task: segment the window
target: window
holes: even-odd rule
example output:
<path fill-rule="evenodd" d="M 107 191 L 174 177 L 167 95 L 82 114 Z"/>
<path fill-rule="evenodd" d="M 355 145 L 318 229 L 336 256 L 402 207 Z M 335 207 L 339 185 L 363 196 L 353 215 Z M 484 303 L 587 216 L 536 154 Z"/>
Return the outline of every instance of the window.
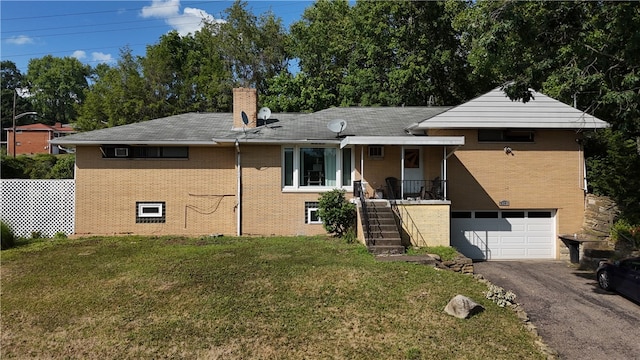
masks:
<path fill-rule="evenodd" d="M 282 177 L 284 186 L 293 188 L 312 187 L 332 187 L 352 186 L 352 166 L 353 162 L 351 149 L 347 148 L 341 150 L 336 147 L 284 147 L 283 152 Z"/>
<path fill-rule="evenodd" d="M 368 148 L 368 154 L 370 158 L 373 158 L 380 159 L 384 158 L 384 147 L 379 145 L 369 145 Z"/>
<path fill-rule="evenodd" d="M 352 186 L 352 175 L 351 168 L 352 170 L 352 165 L 351 148 L 342 148 L 342 186 Z"/>
<path fill-rule="evenodd" d="M 451 218 L 471 218 L 472 213 L 469 211 L 452 211 L 451 214 Z"/>
<path fill-rule="evenodd" d="M 496 211 L 490 211 L 486 212 L 475 212 L 475 218 L 498 218 L 498 212 Z"/>
<path fill-rule="evenodd" d="M 165 223 L 165 202 L 136 202 L 136 223 Z"/>
<path fill-rule="evenodd" d="M 305 212 L 306 210 L 305 219 L 305 223 L 308 224 L 321 224 L 322 222 L 318 214 L 318 202 L 305 202 Z"/>
<path fill-rule="evenodd" d="M 175 159 L 184 159 L 188 158 L 189 148 L 185 146 L 140 146 L 118 145 L 103 145 L 101 148 L 103 158 L 125 158 L 148 159 L 152 158 Z"/>
<path fill-rule="evenodd" d="M 524 211 L 515 211 L 511 212 L 502 212 L 502 218 L 525 218 L 525 214 Z"/>
<path fill-rule="evenodd" d="M 552 213 L 549 211 L 529 211 L 528 214 L 528 218 L 552 218 Z"/>
<path fill-rule="evenodd" d="M 478 142 L 534 142 L 534 131 L 530 130 L 519 129 L 515 130 L 493 129 L 478 129 Z"/>
<path fill-rule="evenodd" d="M 420 150 L 418 149 L 405 149 L 404 163 L 404 167 L 407 168 L 420 168 Z"/>

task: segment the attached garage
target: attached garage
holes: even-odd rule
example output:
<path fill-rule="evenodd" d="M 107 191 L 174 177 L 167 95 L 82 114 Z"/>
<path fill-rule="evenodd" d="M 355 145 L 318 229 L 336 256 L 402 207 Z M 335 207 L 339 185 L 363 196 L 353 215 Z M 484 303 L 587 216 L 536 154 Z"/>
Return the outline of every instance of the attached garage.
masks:
<path fill-rule="evenodd" d="M 479 211 L 451 211 L 451 244 L 467 257 L 480 260 L 517 259 L 555 259 L 556 233 L 555 210 L 509 210 Z"/>

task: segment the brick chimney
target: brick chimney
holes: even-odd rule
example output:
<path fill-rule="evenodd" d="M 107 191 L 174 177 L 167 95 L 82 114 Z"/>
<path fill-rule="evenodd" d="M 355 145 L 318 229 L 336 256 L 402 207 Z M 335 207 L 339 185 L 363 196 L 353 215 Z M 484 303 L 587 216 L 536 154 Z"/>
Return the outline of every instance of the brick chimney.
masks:
<path fill-rule="evenodd" d="M 255 128 L 257 120 L 257 90 L 252 88 L 233 88 L 233 129 L 251 128 Z M 242 115 L 243 110 L 246 114 L 248 119 L 248 123 L 246 126 L 242 119 Z"/>

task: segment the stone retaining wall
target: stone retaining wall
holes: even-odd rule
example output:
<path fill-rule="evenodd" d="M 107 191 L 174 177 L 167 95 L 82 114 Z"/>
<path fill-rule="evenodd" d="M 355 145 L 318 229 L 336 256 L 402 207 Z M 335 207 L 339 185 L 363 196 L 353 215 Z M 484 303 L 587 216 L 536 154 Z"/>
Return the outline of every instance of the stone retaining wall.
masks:
<path fill-rule="evenodd" d="M 474 272 L 473 260 L 462 255 L 458 255 L 454 260 L 442 261 L 436 259 L 437 261 L 435 265 L 438 268 L 444 269 L 465 274 L 473 274 Z"/>
<path fill-rule="evenodd" d="M 614 250 L 610 240 L 611 229 L 619 213 L 619 210 L 616 203 L 608 197 L 591 194 L 587 194 L 585 201 L 585 210 L 583 226 L 578 236 L 581 239 L 589 240 L 580 246 L 580 267 L 584 269 L 595 269 L 598 265 L 599 261 L 603 259 L 608 259 L 614 255 Z"/>

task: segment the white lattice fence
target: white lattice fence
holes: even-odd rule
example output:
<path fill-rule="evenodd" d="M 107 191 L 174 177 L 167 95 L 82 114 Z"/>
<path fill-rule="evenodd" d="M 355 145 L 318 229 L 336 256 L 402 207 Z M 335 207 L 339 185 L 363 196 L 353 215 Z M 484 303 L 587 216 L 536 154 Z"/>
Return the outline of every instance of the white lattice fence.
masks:
<path fill-rule="evenodd" d="M 0 182 L 1 203 L 0 208 L 0 218 L 11 226 L 16 236 L 29 237 L 35 232 L 40 232 L 43 236 L 52 237 L 58 232 L 62 232 L 68 235 L 74 233 L 75 195 L 75 183 L 73 179 L 55 180 L 40 180 L 4 179 Z"/>

